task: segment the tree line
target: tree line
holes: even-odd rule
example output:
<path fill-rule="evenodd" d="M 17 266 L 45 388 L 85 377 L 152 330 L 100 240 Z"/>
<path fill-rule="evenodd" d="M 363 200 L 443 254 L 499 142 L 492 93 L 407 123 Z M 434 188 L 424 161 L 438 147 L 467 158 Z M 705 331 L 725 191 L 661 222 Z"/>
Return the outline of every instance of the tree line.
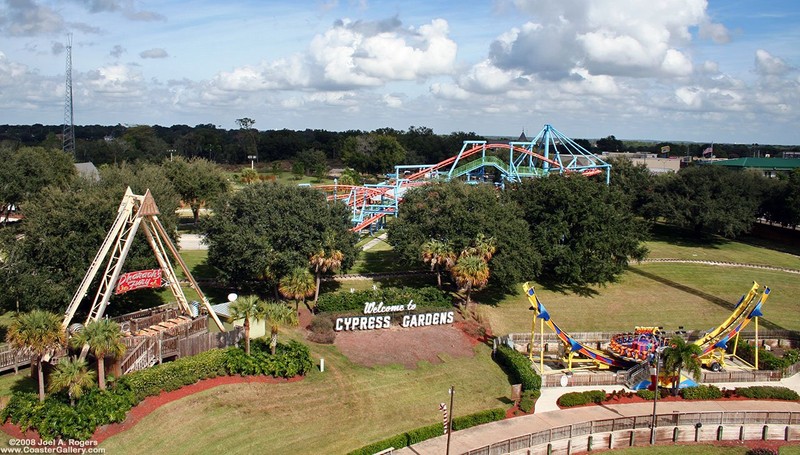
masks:
<path fill-rule="evenodd" d="M 625 159 L 612 160 L 611 186 L 599 179 L 570 175 L 528 180 L 500 191 L 489 185 L 435 184 L 407 191 L 399 217 L 388 222 L 389 240 L 408 265 L 428 265 L 451 276 L 467 294 L 488 284 L 510 290 L 516 283 L 533 279 L 566 286 L 581 286 L 612 281 L 623 272 L 629 260 L 643 258 L 649 223 L 660 221 L 686 228 L 697 237 L 720 235 L 733 238 L 748 232 L 759 218 L 794 226 L 800 224 L 800 170 L 775 180 L 753 172 L 708 165 L 692 165 L 675 174 L 655 175 Z M 225 284 L 253 293 L 293 299 L 299 303 L 318 292 L 321 274 L 350 268 L 357 256 L 348 207 L 328 200 L 313 188 L 256 183 L 231 191 L 225 174 L 218 166 L 202 158 L 168 160 L 158 164 L 142 161 L 101 166 L 98 181 L 79 177 L 63 152 L 32 147 L 0 148 L 0 201 L 4 207 L 15 205 L 25 217 L 19 222 L 0 226 L 0 307 L 7 310 L 40 308 L 60 312 L 68 302 L 106 234 L 126 187 L 141 195 L 150 188 L 161 211 L 161 222 L 177 238 L 177 209 L 181 201 L 196 214 L 203 203 L 211 207 L 216 214 L 198 225 L 209 241 L 208 261 Z M 130 271 L 157 267 L 144 238 L 136 238 L 127 262 Z M 111 308 L 131 307 L 130 295 L 115 296 Z"/>
<path fill-rule="evenodd" d="M 431 128 L 411 126 L 406 130 L 382 128 L 371 131 L 352 130 L 337 132 L 318 129 L 294 130 L 285 129 L 260 131 L 255 128 L 256 120 L 245 117 L 236 120 L 239 129 L 224 129 L 212 124 L 160 126 L 156 125 L 119 125 L 111 126 L 95 125 L 75 126 L 76 156 L 77 161 L 91 161 L 97 165 L 139 160 L 159 162 L 171 156 L 181 156 L 188 159 L 199 157 L 221 164 L 242 164 L 251 162 L 247 156 L 256 156 L 257 162 L 270 162 L 280 160 L 294 160 L 311 151 L 319 152 L 326 160 L 341 160 L 345 150 L 357 151 L 359 143 L 346 143 L 360 137 L 359 142 L 379 146 L 380 138 L 391 138 L 404 150 L 400 159 L 391 164 L 414 164 L 435 163 L 454 155 L 460 150 L 465 140 L 490 140 L 473 132 L 453 132 L 449 134 L 435 134 Z M 713 145 L 709 143 L 622 141 L 610 135 L 596 140 L 576 139 L 577 143 L 593 153 L 612 152 L 629 152 L 657 154 L 663 156 L 702 156 L 702 151 Z M 60 149 L 62 125 L 0 125 L 0 144 L 7 147 L 34 146 Z M 800 152 L 800 146 L 788 146 L 749 144 L 713 144 L 715 157 L 778 156 L 786 152 Z M 313 170 L 306 168 L 307 173 L 313 174 Z"/>

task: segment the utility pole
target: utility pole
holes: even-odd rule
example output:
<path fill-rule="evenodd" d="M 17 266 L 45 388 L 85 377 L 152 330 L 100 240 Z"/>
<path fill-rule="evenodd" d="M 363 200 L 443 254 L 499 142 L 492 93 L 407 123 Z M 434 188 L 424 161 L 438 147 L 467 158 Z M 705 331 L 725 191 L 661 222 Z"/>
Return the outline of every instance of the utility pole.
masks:
<path fill-rule="evenodd" d="M 454 396 L 454 386 L 451 385 L 449 390 L 450 396 L 450 409 L 447 428 L 446 455 L 450 455 L 450 444 L 452 429 L 453 408 Z"/>
<path fill-rule="evenodd" d="M 74 129 L 73 106 L 72 73 L 72 33 L 67 34 L 66 57 L 66 74 L 65 95 L 64 118 L 64 122 L 62 134 L 62 150 L 72 155 L 73 159 L 77 160 L 75 153 L 75 140 Z"/>

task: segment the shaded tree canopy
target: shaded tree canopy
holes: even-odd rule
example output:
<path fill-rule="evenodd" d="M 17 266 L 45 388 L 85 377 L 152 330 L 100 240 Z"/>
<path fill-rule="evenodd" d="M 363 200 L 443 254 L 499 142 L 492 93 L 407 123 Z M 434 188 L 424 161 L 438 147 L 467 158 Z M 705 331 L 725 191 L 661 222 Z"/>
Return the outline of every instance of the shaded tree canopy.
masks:
<path fill-rule="evenodd" d="M 182 157 L 177 157 L 164 163 L 165 172 L 184 203 L 190 206 L 193 213 L 194 223 L 198 221 L 200 206 L 225 193 L 228 189 L 228 182 L 224 172 L 217 164 L 202 158 L 194 158 L 187 160 Z"/>
<path fill-rule="evenodd" d="M 521 217 L 528 223 L 532 236 L 532 246 L 542 257 L 542 277 L 558 285 L 585 285 L 612 281 L 623 272 L 630 258 L 643 259 L 647 251 L 642 243 L 647 237 L 647 227 L 644 222 L 634 216 L 628 208 L 627 200 L 619 190 L 594 180 L 577 175 L 565 176 L 553 174 L 545 178 L 525 181 L 512 187 L 506 194 L 519 205 Z"/>
<path fill-rule="evenodd" d="M 161 212 L 159 218 L 169 234 L 176 238 L 176 211 L 179 201 L 179 197 L 159 165 L 142 164 L 134 166 L 104 166 L 100 168 L 100 181 L 94 182 L 76 178 L 68 188 L 48 186 L 22 205 L 26 216 L 17 228 L 19 236 L 2 236 L 3 247 L 9 257 L 0 266 L 0 283 L 5 291 L 0 294 L 0 306 L 6 310 L 15 309 L 18 302 L 21 310 L 39 308 L 61 313 L 67 306 L 113 222 L 123 195 L 129 185 L 136 194 L 143 194 L 149 188 Z M 144 235 L 140 232 L 135 238 L 124 267 L 125 271 L 137 270 L 156 267 L 157 263 Z M 111 301 L 119 303 L 129 300 L 130 296 L 117 296 Z M 96 290 L 94 286 L 89 293 L 92 299 Z"/>
<path fill-rule="evenodd" d="M 394 166 L 402 163 L 406 156 L 406 151 L 394 136 L 386 134 L 371 134 L 365 135 L 348 137 L 344 142 L 342 149 L 342 160 L 347 165 L 362 173 L 378 174 L 392 171 Z"/>
<path fill-rule="evenodd" d="M 762 187 L 766 178 L 753 172 L 730 169 L 720 166 L 690 166 L 673 175 L 669 175 L 657 180 L 657 185 L 653 195 L 653 201 L 648 210 L 651 217 L 660 216 L 681 227 L 692 229 L 697 233 L 718 234 L 732 238 L 750 231 L 755 220 L 762 202 Z"/>
<path fill-rule="evenodd" d="M 269 183 L 256 183 L 220 199 L 215 205 L 215 215 L 206 220 L 204 226 L 209 246 L 208 263 L 219 270 L 223 279 L 238 287 L 246 287 L 248 281 L 262 280 L 274 287 L 280 278 L 296 267 L 308 267 L 309 258 L 323 245 L 331 245 L 343 253 L 342 267 L 347 268 L 352 265 L 356 255 L 355 244 L 358 236 L 351 232 L 350 213 L 344 204 L 337 202 L 328 202 L 323 194 L 310 188 Z"/>
<path fill-rule="evenodd" d="M 66 186 L 75 178 L 77 174 L 70 155 L 59 150 L 50 150 L 40 147 L 22 147 L 18 148 L 6 147 L 0 147 L 0 222 L 4 221 L 5 215 L 11 206 L 16 206 L 32 197 L 43 188 L 49 185 Z"/>
<path fill-rule="evenodd" d="M 530 241 L 530 232 L 527 225 L 519 215 L 520 207 L 512 201 L 501 199 L 500 194 L 494 188 L 484 185 L 472 186 L 457 181 L 444 184 L 432 184 L 408 191 L 398 218 L 389 225 L 388 240 L 408 263 L 422 265 L 421 246 L 432 239 L 447 242 L 454 251 L 461 251 L 471 246 L 478 233 L 496 240 L 496 250 L 489 263 L 491 274 L 490 282 L 503 290 L 512 290 L 517 283 L 534 278 L 539 268 L 539 256 Z"/>

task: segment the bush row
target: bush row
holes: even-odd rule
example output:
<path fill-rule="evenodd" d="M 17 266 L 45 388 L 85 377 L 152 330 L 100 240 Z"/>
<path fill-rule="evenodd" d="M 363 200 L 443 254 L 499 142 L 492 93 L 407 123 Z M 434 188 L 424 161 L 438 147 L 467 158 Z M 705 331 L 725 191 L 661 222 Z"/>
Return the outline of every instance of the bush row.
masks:
<path fill-rule="evenodd" d="M 735 392 L 738 396 L 755 399 L 772 399 L 792 401 L 800 400 L 800 395 L 793 390 L 784 387 L 776 386 L 753 386 L 749 387 L 735 388 Z"/>
<path fill-rule="evenodd" d="M 440 423 L 422 427 L 399 434 L 387 439 L 370 444 L 353 451 L 348 455 L 371 455 L 377 452 L 391 448 L 397 449 L 421 442 L 428 439 L 443 435 L 444 431 L 443 425 Z M 498 408 L 487 410 L 465 416 L 453 418 L 452 425 L 453 430 L 456 431 L 482 424 L 505 419 L 505 410 Z"/>
<path fill-rule="evenodd" d="M 262 374 L 280 377 L 288 377 L 307 373 L 313 366 L 308 347 L 292 340 L 286 345 L 279 344 L 275 356 L 270 355 L 267 343 L 255 341 L 251 346 L 252 355 L 249 359 L 240 348 L 229 348 L 222 350 L 213 350 L 129 374 L 116 381 L 111 389 L 104 391 L 94 388 L 85 393 L 73 406 L 69 406 L 69 399 L 65 393 L 52 394 L 43 402 L 39 402 L 37 394 L 15 392 L 0 414 L 3 423 L 8 420 L 24 429 L 36 429 L 44 440 L 57 438 L 83 440 L 89 440 L 98 426 L 123 421 L 128 411 L 146 397 L 157 395 L 164 391 L 172 391 L 204 379 L 229 374 Z"/>
<path fill-rule="evenodd" d="M 697 386 L 680 389 L 680 394 L 683 399 L 690 400 L 709 400 L 718 399 L 723 397 L 723 392 L 717 387 L 713 385 L 700 385 Z"/>
<path fill-rule="evenodd" d="M 800 351 L 796 349 L 790 349 L 784 352 L 783 356 L 779 357 L 770 351 L 765 350 L 763 347 L 759 347 L 758 356 L 759 354 L 759 369 L 774 370 L 784 370 L 800 360 Z M 737 348 L 737 355 L 746 361 L 752 364 L 755 362 L 755 347 L 748 343 L 740 343 Z M 732 345 L 729 345 L 729 351 L 732 351 Z"/>
<path fill-rule="evenodd" d="M 523 390 L 528 391 L 540 390 L 541 386 L 541 378 L 532 368 L 531 362 L 528 357 L 512 348 L 504 345 L 499 345 L 495 352 L 495 359 L 511 377 L 512 382 L 522 384 Z"/>
<path fill-rule="evenodd" d="M 606 400 L 606 392 L 602 390 L 589 390 L 591 391 L 579 392 L 570 392 L 563 395 L 559 398 L 557 404 L 562 407 L 571 407 L 583 405 L 591 403 L 600 403 Z"/>
<path fill-rule="evenodd" d="M 403 287 L 401 288 L 390 288 L 349 292 L 344 291 L 335 293 L 327 293 L 320 296 L 317 303 L 317 311 L 322 312 L 329 312 L 340 313 L 358 311 L 363 311 L 365 303 L 370 302 L 383 303 L 387 306 L 392 305 L 406 305 L 412 300 L 418 309 L 427 308 L 448 308 L 452 306 L 452 299 L 447 293 L 435 287 L 412 288 Z"/>

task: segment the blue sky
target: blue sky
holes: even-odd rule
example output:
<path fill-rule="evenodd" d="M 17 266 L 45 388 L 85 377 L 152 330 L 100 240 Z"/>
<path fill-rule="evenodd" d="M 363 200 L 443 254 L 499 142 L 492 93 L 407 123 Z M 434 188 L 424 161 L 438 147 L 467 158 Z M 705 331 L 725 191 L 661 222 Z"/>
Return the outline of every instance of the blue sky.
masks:
<path fill-rule="evenodd" d="M 312 1 L 112 0 L 0 0 L 0 124 L 63 123 L 66 36 L 72 33 L 74 111 L 76 124 L 211 124 L 234 129 L 236 118 L 251 117 L 259 130 L 315 128 L 333 130 L 429 127 L 439 134 L 469 130 L 486 135 L 536 134 L 546 122 L 574 138 L 596 138 L 614 134 L 617 138 L 784 144 L 800 144 L 800 5 L 796 1 L 710 0 L 596 0 L 396 1 L 344 0 Z"/>

